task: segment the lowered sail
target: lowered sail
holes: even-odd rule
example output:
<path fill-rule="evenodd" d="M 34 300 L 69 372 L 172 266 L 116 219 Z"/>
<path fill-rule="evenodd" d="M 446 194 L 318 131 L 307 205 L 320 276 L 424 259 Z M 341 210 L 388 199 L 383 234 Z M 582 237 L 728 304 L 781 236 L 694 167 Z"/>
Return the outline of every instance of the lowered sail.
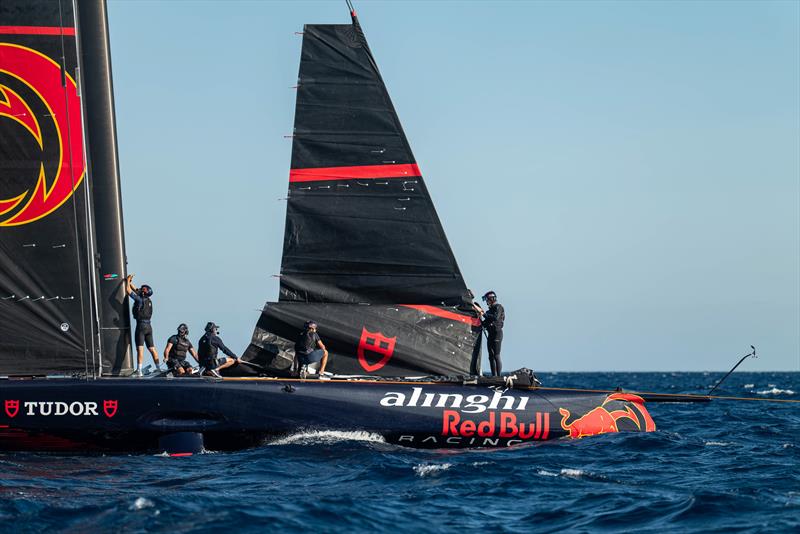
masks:
<path fill-rule="evenodd" d="M 250 358 L 266 358 L 269 368 L 286 367 L 292 358 L 292 343 L 306 320 L 316 320 L 320 334 L 333 354 L 329 368 L 335 372 L 390 375 L 427 374 L 467 374 L 478 371 L 479 324 L 469 309 L 469 294 L 395 110 L 354 12 L 352 25 L 305 25 L 297 93 L 286 224 L 280 279 L 279 303 L 268 304 L 257 326 L 249 352 Z"/>
<path fill-rule="evenodd" d="M 88 169 L 86 154 L 94 155 L 84 136 L 84 124 L 91 131 L 96 115 L 83 115 L 78 76 L 78 44 L 73 2 L 66 0 L 3 0 L 0 8 L 0 375 L 87 374 L 119 372 L 130 365 L 127 337 L 128 321 L 127 302 L 98 285 L 102 270 L 103 283 L 119 285 L 125 266 L 118 260 L 108 269 L 108 247 L 96 242 L 95 226 L 117 243 L 122 243 L 121 228 L 108 228 L 108 211 L 96 214 L 92 208 L 99 195 L 105 195 L 107 176 Z M 100 0 L 80 3 L 89 12 L 105 7 Z M 110 337 L 103 334 L 111 328 L 117 333 Z"/>

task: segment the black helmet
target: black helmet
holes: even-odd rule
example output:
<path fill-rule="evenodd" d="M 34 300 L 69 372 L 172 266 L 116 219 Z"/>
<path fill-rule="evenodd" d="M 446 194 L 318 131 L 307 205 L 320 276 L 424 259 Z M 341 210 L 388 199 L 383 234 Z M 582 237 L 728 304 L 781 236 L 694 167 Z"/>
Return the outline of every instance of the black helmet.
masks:
<path fill-rule="evenodd" d="M 307 330 L 311 328 L 312 327 L 317 328 L 318 326 L 316 322 L 312 320 L 311 320 L 304 322 L 304 329 Z"/>
<path fill-rule="evenodd" d="M 217 325 L 213 322 L 208 322 L 205 327 L 205 332 L 208 333 L 212 333 L 216 334 L 219 330 L 219 326 Z"/>
<path fill-rule="evenodd" d="M 150 297 L 154 294 L 153 293 L 152 287 L 146 284 L 144 284 L 140 287 L 140 291 L 143 297 Z"/>
<path fill-rule="evenodd" d="M 493 291 L 487 291 L 482 297 L 482 301 L 486 302 L 490 299 L 497 300 L 497 296 L 495 292 Z"/>
<path fill-rule="evenodd" d="M 178 335 L 182 336 L 186 336 L 189 334 L 189 330 L 187 325 L 184 323 L 182 323 L 178 326 L 177 331 Z"/>

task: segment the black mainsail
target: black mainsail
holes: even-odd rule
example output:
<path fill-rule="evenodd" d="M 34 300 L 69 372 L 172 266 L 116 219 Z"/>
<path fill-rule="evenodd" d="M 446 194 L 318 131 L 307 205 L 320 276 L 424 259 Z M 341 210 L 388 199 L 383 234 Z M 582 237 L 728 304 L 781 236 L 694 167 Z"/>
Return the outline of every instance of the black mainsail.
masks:
<path fill-rule="evenodd" d="M 112 106 L 104 95 L 111 93 L 105 6 L 101 0 L 80 2 L 81 17 L 77 17 L 71 1 L 66 0 L 4 0 L 0 5 L 0 341 L 0 375 L 117 374 L 130 370 L 128 306 L 120 283 L 126 273 Z M 79 60 L 79 49 L 87 51 Z"/>
<path fill-rule="evenodd" d="M 298 82 L 286 224 L 280 278 L 279 303 L 268 303 L 255 331 L 249 357 L 266 357 L 271 368 L 288 366 L 292 343 L 305 319 L 319 322 L 320 332 L 334 355 L 329 366 L 335 372 L 399 376 L 411 374 L 468 374 L 478 372 L 480 325 L 469 309 L 470 296 L 396 112 L 354 11 L 351 25 L 305 25 Z"/>

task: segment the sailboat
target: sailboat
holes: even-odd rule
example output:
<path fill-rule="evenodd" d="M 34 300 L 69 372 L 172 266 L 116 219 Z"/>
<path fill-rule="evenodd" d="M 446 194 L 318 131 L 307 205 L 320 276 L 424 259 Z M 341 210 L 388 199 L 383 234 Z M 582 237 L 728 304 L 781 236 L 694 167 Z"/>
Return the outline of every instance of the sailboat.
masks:
<path fill-rule="evenodd" d="M 127 274 L 106 5 L 102 0 L 5 0 L 0 6 L 0 370 L 0 450 L 168 452 L 178 454 L 249 447 L 302 430 L 362 431 L 376 434 L 390 443 L 425 448 L 493 447 L 622 431 L 648 432 L 656 429 L 642 395 L 624 392 L 591 392 L 540 388 L 531 371 L 521 370 L 499 378 L 482 377 L 480 366 L 481 324 L 471 305 L 470 295 L 354 10 L 349 24 L 306 25 L 303 32 L 279 299 L 265 304 L 241 363 L 224 371 L 222 377 L 173 378 L 157 374 L 145 379 L 132 378 L 129 308 L 122 283 Z M 293 343 L 306 320 L 315 320 L 330 352 L 330 379 L 298 378 Z"/>

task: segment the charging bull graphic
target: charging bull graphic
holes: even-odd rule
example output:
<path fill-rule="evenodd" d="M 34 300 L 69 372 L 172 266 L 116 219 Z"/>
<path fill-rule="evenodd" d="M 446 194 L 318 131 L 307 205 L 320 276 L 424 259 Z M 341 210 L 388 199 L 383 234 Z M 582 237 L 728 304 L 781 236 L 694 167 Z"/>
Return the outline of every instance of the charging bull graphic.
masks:
<path fill-rule="evenodd" d="M 26 147 L 25 141 L 17 142 L 24 154 L 37 153 L 42 155 L 38 170 L 30 177 L 11 177 L 16 180 L 31 180 L 28 184 L 16 190 L 0 190 L 0 226 L 14 226 L 27 224 L 42 218 L 56 210 L 69 199 L 82 182 L 85 172 L 81 118 L 81 108 L 76 82 L 51 58 L 31 48 L 11 43 L 0 43 L 0 120 L 12 120 L 25 130 L 36 147 Z M 51 161 L 45 161 L 45 154 L 56 156 Z M 31 156 L 23 156 L 22 160 L 28 160 Z M 16 148 L 7 143 L 6 147 Z"/>
<path fill-rule="evenodd" d="M 621 393 L 616 393 L 608 396 L 601 406 L 596 407 L 584 415 L 567 424 L 571 414 L 569 410 L 560 407 L 559 412 L 562 416 L 561 427 L 568 432 L 570 438 L 578 438 L 600 434 L 619 431 L 620 423 L 633 425 L 637 430 L 650 432 L 656 429 L 654 421 L 645 407 L 643 399 L 637 395 Z M 612 409 L 614 404 L 620 405 L 621 409 Z"/>

